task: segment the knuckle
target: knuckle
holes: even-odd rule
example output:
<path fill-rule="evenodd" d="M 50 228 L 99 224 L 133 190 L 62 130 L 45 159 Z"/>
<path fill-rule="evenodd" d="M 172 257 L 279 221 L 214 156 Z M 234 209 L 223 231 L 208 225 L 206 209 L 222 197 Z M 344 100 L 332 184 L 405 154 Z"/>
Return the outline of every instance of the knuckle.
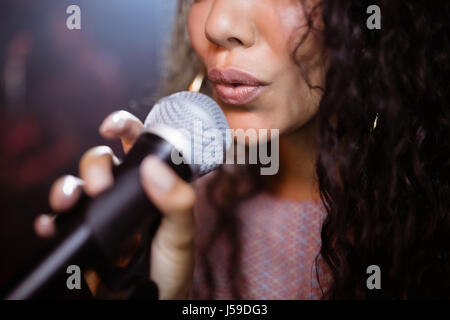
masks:
<path fill-rule="evenodd" d="M 177 191 L 175 196 L 174 197 L 174 202 L 179 210 L 188 211 L 192 210 L 194 206 L 196 198 L 196 195 L 192 187 L 187 184 L 183 184 Z"/>

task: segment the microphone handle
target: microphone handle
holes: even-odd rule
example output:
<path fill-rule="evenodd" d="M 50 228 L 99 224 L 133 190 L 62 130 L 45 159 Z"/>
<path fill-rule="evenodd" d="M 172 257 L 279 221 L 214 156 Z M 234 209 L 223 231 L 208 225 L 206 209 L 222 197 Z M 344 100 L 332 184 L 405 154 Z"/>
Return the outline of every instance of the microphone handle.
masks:
<path fill-rule="evenodd" d="M 34 296 L 59 275 L 72 261 L 80 259 L 87 265 L 94 263 L 100 256 L 113 265 L 120 248 L 124 241 L 132 235 L 158 223 L 161 217 L 160 213 L 148 199 L 141 185 L 139 168 L 142 161 L 146 156 L 151 154 L 166 162 L 180 177 L 187 181 L 192 180 L 192 173 L 189 166 L 185 164 L 176 165 L 171 160 L 171 154 L 175 151 L 173 146 L 157 135 L 145 131 L 138 139 L 121 164 L 112 170 L 116 181 L 112 187 L 93 199 L 84 195 L 73 209 L 63 214 L 69 220 L 74 220 L 81 215 L 82 223 L 68 236 L 64 239 L 60 245 L 5 298 L 9 300 L 26 299 Z"/>

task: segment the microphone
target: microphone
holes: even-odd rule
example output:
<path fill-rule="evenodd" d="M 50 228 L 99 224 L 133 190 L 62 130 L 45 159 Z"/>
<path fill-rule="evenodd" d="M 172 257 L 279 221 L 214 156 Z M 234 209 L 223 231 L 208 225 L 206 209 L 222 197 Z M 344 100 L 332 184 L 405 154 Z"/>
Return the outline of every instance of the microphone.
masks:
<path fill-rule="evenodd" d="M 180 177 L 187 181 L 191 181 L 212 171 L 222 164 L 231 143 L 231 136 L 227 121 L 222 111 L 215 101 L 204 94 L 186 91 L 177 93 L 161 99 L 153 107 L 145 121 L 143 132 L 119 166 L 115 167 L 113 171 L 115 182 L 113 186 L 94 199 L 89 199 L 85 194 L 72 212 L 64 215 L 82 214 L 82 222 L 51 253 L 5 298 L 9 300 L 27 299 L 34 296 L 53 280 L 59 272 L 73 261 L 79 259 L 91 263 L 100 256 L 113 263 L 123 242 L 136 233 L 160 222 L 161 215 L 145 194 L 140 182 L 139 165 L 146 156 L 151 154 L 166 162 Z"/>

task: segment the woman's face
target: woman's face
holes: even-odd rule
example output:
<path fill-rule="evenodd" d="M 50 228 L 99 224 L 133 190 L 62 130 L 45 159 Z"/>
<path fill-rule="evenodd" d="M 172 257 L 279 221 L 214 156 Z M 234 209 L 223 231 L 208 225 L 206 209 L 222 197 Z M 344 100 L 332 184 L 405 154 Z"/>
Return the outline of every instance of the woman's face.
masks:
<path fill-rule="evenodd" d="M 283 133 L 295 131 L 310 121 L 316 115 L 320 99 L 320 91 L 311 89 L 305 80 L 306 76 L 311 85 L 323 87 L 324 75 L 320 46 L 316 37 L 311 33 L 296 52 L 296 46 L 308 30 L 307 17 L 316 1 L 284 0 L 196 0 L 192 5 L 189 16 L 188 28 L 194 50 L 199 54 L 207 69 L 209 79 L 214 89 L 214 96 L 227 116 L 231 129 L 278 129 Z M 320 25 L 320 10 L 315 10 L 314 26 Z"/>

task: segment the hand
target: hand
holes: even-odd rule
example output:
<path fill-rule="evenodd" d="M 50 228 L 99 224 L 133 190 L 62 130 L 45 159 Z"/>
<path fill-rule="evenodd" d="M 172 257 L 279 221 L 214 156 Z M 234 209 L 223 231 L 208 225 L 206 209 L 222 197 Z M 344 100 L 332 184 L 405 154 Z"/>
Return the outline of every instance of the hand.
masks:
<path fill-rule="evenodd" d="M 140 168 L 142 185 L 150 200 L 162 213 L 161 224 L 153 239 L 151 247 L 151 270 L 150 277 L 159 286 L 159 299 L 182 299 L 187 298 L 192 280 L 194 260 L 194 245 L 195 223 L 193 209 L 195 198 L 195 193 L 191 186 L 180 178 L 164 163 L 152 156 L 148 156 L 142 163 Z M 84 154 L 80 162 L 79 169 L 80 178 L 65 176 L 57 180 L 52 187 L 49 197 L 50 205 L 55 212 L 65 211 L 75 205 L 83 189 L 92 198 L 112 186 L 114 182 L 112 171 L 113 166 L 118 165 L 119 161 L 110 148 L 105 146 L 100 146 L 91 149 Z M 125 154 L 129 151 L 143 130 L 143 123 L 128 112 L 120 111 L 112 114 L 105 119 L 100 128 L 100 134 L 104 137 L 110 139 L 120 138 Z M 55 232 L 55 225 L 51 216 L 41 215 L 35 220 L 35 232 L 42 237 L 51 237 Z M 89 272 L 86 276 L 86 280 L 94 295 L 99 282 L 97 275 Z M 132 258 L 128 255 L 120 259 L 119 264 L 125 264 Z"/>

